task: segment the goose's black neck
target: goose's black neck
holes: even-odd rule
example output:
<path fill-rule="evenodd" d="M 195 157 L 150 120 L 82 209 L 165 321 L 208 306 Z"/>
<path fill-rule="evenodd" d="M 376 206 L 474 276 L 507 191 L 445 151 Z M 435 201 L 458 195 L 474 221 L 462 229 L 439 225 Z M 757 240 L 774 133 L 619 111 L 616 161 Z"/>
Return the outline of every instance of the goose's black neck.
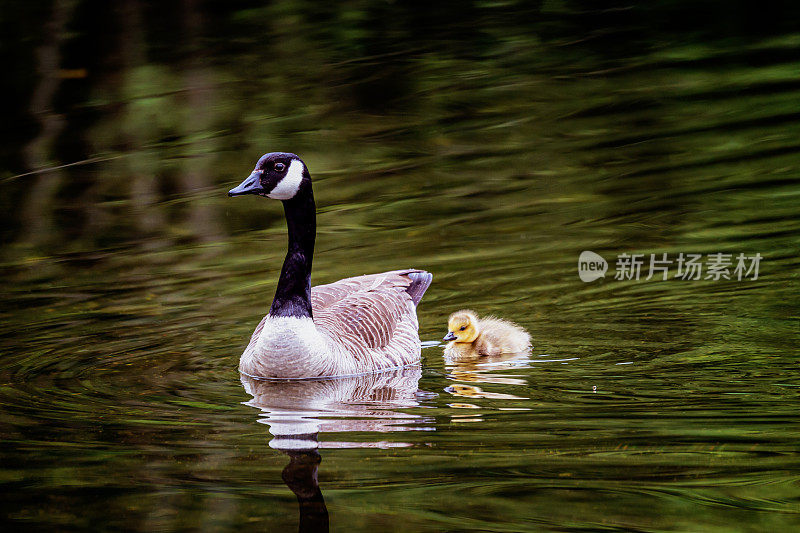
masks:
<path fill-rule="evenodd" d="M 310 180 L 304 179 L 298 191 L 293 198 L 283 201 L 287 224 L 289 241 L 287 254 L 283 264 L 275 296 L 270 311 L 270 316 L 291 317 L 313 317 L 310 298 L 310 282 L 316 230 L 316 209 Z"/>

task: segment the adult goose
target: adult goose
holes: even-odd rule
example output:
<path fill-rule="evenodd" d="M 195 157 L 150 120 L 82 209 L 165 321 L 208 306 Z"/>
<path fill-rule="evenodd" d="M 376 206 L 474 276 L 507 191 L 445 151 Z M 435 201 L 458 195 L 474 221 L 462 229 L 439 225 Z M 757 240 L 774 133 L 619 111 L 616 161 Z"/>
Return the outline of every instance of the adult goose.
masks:
<path fill-rule="evenodd" d="M 419 363 L 421 350 L 416 309 L 433 276 L 424 270 L 406 269 L 349 278 L 312 288 L 310 282 L 316 230 L 316 215 L 310 173 L 299 156 L 291 153 L 274 152 L 262 155 L 251 174 L 239 185 L 228 192 L 229 196 L 253 194 L 283 201 L 289 237 L 288 249 L 270 310 L 256 328 L 240 360 L 239 370 L 245 375 L 264 378 L 303 379 L 365 374 Z"/>

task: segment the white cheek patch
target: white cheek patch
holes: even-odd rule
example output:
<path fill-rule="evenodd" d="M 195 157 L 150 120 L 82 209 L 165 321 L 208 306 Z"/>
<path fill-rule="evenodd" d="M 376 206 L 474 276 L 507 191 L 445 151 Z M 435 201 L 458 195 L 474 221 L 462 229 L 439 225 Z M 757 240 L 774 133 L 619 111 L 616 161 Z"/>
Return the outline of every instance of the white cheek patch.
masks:
<path fill-rule="evenodd" d="M 286 174 L 277 184 L 267 196 L 272 199 L 285 200 L 293 198 L 298 191 L 303 177 L 304 165 L 300 160 L 292 160 Z"/>

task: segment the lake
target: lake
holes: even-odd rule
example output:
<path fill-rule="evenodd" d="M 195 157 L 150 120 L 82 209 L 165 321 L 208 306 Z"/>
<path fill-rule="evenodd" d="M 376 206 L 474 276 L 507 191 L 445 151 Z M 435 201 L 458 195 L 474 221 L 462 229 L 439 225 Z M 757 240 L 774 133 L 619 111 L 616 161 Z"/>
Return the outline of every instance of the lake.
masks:
<path fill-rule="evenodd" d="M 319 55 L 318 42 L 297 29 L 332 27 L 328 21 L 298 21 L 280 1 L 267 14 L 287 16 L 268 64 L 247 54 L 256 38 L 223 39 L 234 28 L 251 28 L 261 12 L 228 13 L 207 34 L 211 57 L 174 63 L 156 7 L 141 20 L 157 28 L 145 56 L 123 50 L 125 67 L 111 68 L 77 36 L 63 53 L 59 116 L 42 114 L 38 124 L 11 117 L 29 135 L 4 148 L 0 400 L 2 514 L 17 530 L 250 531 L 788 531 L 800 525 L 799 237 L 800 233 L 800 35 L 787 33 L 721 39 L 660 36 L 646 46 L 625 49 L 628 34 L 601 16 L 615 45 L 599 55 L 580 28 L 549 27 L 556 13 L 505 34 L 499 21 L 481 25 L 488 52 L 476 58 L 469 49 L 437 48 L 410 37 L 400 49 L 373 46 Z M 257 197 L 225 198 L 266 151 L 298 152 L 311 170 L 318 210 L 318 232 L 312 284 L 403 267 L 426 268 L 435 277 L 419 308 L 422 366 L 370 376 L 292 383 L 259 382 L 239 376 L 237 361 L 254 328 L 269 307 L 287 244 L 281 205 Z M 442 357 L 447 316 L 462 307 L 512 320 L 531 332 L 534 348 L 528 357 L 449 362 Z M 579 276 L 579 255 L 591 250 L 609 265 L 603 277 L 585 283 Z M 104 19 L 78 10 L 69 28 L 94 35 Z M 677 269 L 690 254 L 699 255 L 699 280 Z M 83 78 L 81 54 L 94 58 Z M 637 254 L 639 275 L 624 261 Z M 58 122 L 55 136 L 36 132 Z M 457 32 L 445 38 L 477 45 Z M 43 156 L 37 139 L 56 147 Z"/>

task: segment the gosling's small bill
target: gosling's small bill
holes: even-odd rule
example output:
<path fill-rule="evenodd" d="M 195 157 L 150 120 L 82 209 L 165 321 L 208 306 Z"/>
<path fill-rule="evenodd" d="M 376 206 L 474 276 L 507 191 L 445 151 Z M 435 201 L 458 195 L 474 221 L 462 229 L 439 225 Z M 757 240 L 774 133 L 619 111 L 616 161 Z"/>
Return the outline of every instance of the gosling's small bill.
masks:
<path fill-rule="evenodd" d="M 495 355 L 521 353 L 531 349 L 530 335 L 521 327 L 511 322 L 491 316 L 480 318 L 471 310 L 460 310 L 450 315 L 448 322 L 448 333 L 442 340 L 449 341 L 448 348 L 462 347 L 471 348 L 479 355 Z"/>

